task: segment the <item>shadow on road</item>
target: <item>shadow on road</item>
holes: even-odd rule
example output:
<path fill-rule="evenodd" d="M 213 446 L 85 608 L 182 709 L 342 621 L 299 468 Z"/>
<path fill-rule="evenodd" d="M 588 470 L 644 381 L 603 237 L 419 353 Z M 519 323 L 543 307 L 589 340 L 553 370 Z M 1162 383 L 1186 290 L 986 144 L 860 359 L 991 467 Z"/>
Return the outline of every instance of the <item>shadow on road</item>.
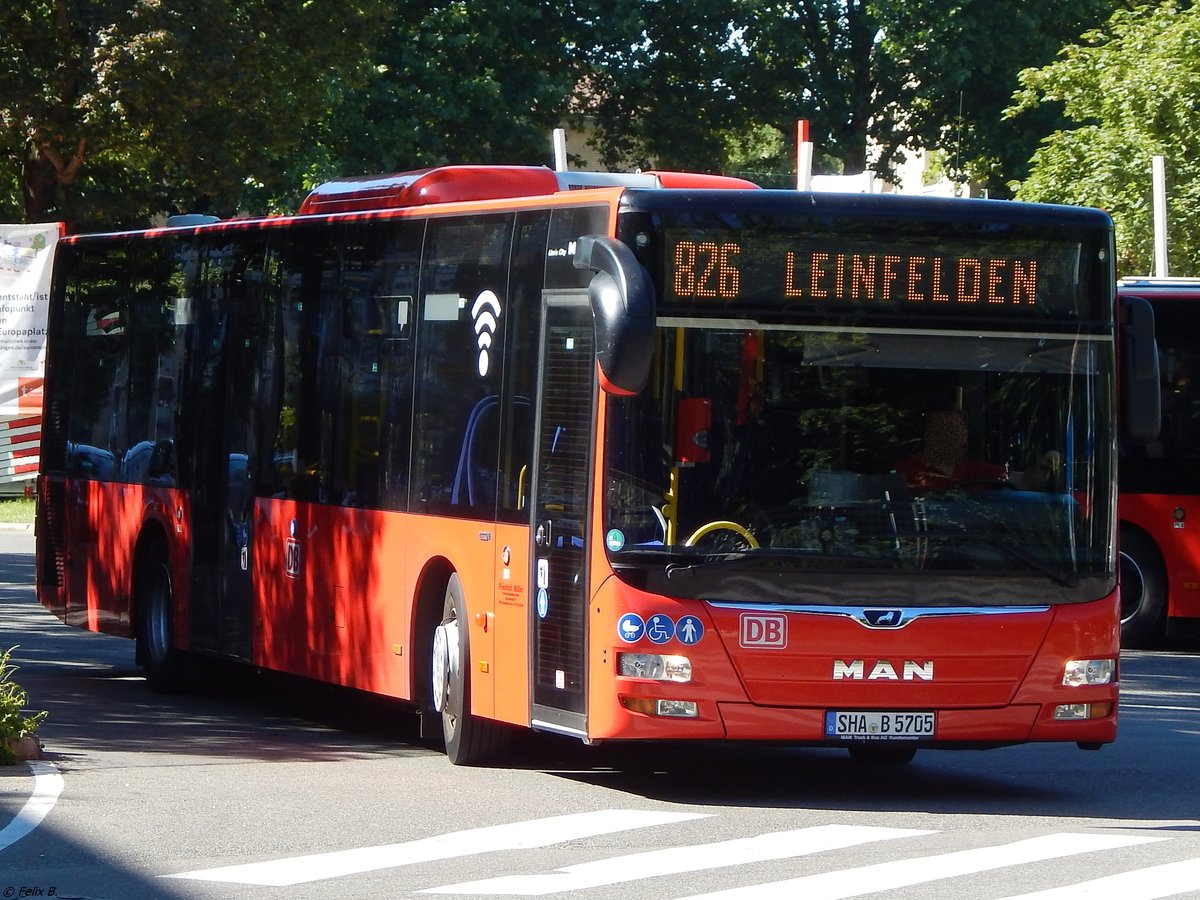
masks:
<path fill-rule="evenodd" d="M 843 750 L 754 745 L 607 744 L 592 747 L 551 735 L 518 734 L 505 766 L 584 782 L 643 798 L 693 805 L 1092 817 L 1133 821 L 1183 820 L 1179 827 L 1193 828 L 1200 789 L 1200 767 L 1193 765 L 1200 728 L 1200 693 L 1192 686 L 1199 653 L 1129 654 L 1123 660 L 1122 726 L 1118 743 L 1091 754 L 1072 745 L 1032 745 L 985 751 L 921 751 L 910 766 L 873 768 L 852 763 Z M 170 764 L 227 759 L 306 761 L 428 756 L 439 751 L 418 737 L 416 715 L 405 705 L 350 691 L 241 668 L 205 667 L 192 693 L 162 696 L 149 691 L 133 662 L 133 642 L 66 628 L 34 602 L 28 581 L 0 582 L 0 643 L 21 645 L 15 655 L 33 706 L 51 711 L 42 733 L 50 759 L 65 769 L 128 764 L 127 754 L 170 754 Z M 0 568 L 11 580 L 24 561 L 0 554 Z"/>

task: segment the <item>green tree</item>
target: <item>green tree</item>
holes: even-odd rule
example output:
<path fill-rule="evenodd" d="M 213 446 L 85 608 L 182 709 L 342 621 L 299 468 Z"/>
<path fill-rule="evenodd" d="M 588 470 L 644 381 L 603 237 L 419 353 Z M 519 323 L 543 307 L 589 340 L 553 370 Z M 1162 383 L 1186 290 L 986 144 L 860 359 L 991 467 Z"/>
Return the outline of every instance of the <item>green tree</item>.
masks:
<path fill-rule="evenodd" d="M 750 132 L 755 124 L 751 111 L 744 105 L 744 87 L 752 62 L 739 38 L 738 0 L 696 0 L 684 5 L 648 0 L 614 0 L 604 3 L 576 3 L 575 14 L 581 26 L 580 51 L 591 65 L 578 95 L 579 109 L 595 121 L 595 145 L 609 165 L 689 169 L 714 172 L 727 167 L 726 136 Z"/>
<path fill-rule="evenodd" d="M 343 92 L 327 120 L 313 124 L 313 145 L 321 148 L 314 166 L 338 174 L 400 171 L 449 163 L 545 164 L 551 160 L 551 130 L 563 122 L 574 86 L 581 74 L 574 52 L 575 21 L 565 4 L 539 0 L 455 0 L 449 3 L 397 4 L 376 54 L 364 63 L 361 81 Z"/>
<path fill-rule="evenodd" d="M 1084 31 L 1106 20 L 1119 0 L 1059 0 L 1053 3 L 1030 3 L 1025 0 L 964 0 L 960 2 L 880 0 L 879 7 L 886 24 L 882 41 L 884 54 L 898 63 L 902 79 L 914 86 L 912 96 L 906 99 L 907 115 L 898 109 L 897 124 L 907 140 L 926 149 L 940 151 L 948 174 L 956 179 L 985 185 L 993 196 L 1008 196 L 1009 182 L 1026 177 L 1028 162 L 1043 137 L 1065 124 L 1060 106 L 1049 104 L 1018 118 L 1005 117 L 1022 69 L 1049 64 L 1063 45 L 1076 41 Z"/>
<path fill-rule="evenodd" d="M 237 211 L 247 190 L 290 154 L 303 127 L 327 113 L 330 99 L 370 49 L 387 4 L 384 0 L 355 0 L 336 4 L 325 0 L 125 0 L 29 0 L 5 5 L 0 14 L 0 121 L 3 125 L 0 212 L 7 218 L 17 213 L 30 222 L 63 217 L 76 225 L 144 222 L 147 212 L 208 205 L 222 214 Z"/>
<path fill-rule="evenodd" d="M 1051 133 L 1033 157 L 1030 176 L 1016 187 L 1021 199 L 1091 205 L 1106 209 L 1115 219 L 1120 274 L 1149 273 L 1153 259 L 1151 158 L 1158 153 L 1167 159 L 1170 220 L 1169 251 L 1171 266 L 1176 273 L 1200 274 L 1200 75 L 1200 8 L 1178 2 L 1118 10 L 1103 26 L 1087 33 L 1080 44 L 1066 47 L 1053 64 L 1020 73 L 1021 88 L 1009 113 L 1015 115 L 1051 102 L 1061 104 L 1074 126 Z"/>
<path fill-rule="evenodd" d="M 795 120 L 809 119 L 822 171 L 860 172 L 869 167 L 889 175 L 907 148 L 941 149 L 962 178 L 984 179 L 1001 189 L 1033 152 L 1040 137 L 1058 122 L 1054 109 L 1020 122 L 1001 120 L 1020 69 L 1050 61 L 1058 48 L 1106 16 L 1115 0 L 1067 0 L 1054 4 L 1031 4 L 1022 0 L 699 0 L 684 7 L 655 0 L 616 0 L 612 15 L 593 32 L 597 91 L 591 108 L 597 119 L 600 145 L 608 158 L 690 167 L 725 167 L 755 129 L 769 127 L 790 144 Z M 791 153 L 776 157 L 790 166 Z"/>

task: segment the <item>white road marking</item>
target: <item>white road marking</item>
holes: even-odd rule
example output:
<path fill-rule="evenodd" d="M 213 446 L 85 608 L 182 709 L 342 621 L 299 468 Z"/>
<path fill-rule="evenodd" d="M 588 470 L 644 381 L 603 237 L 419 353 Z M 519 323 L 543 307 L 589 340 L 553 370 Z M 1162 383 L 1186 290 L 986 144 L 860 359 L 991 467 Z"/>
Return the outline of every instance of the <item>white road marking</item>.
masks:
<path fill-rule="evenodd" d="M 552 873 L 508 876 L 443 886 L 418 892 L 428 894 L 541 895 L 582 890 L 648 878 L 682 874 L 821 853 L 872 842 L 935 833 L 929 831 L 867 826 L 860 827 L 831 824 L 765 834 L 755 837 L 651 851 L 605 859 L 564 867 Z"/>
<path fill-rule="evenodd" d="M 31 833 L 41 822 L 54 806 L 64 787 L 64 781 L 58 770 L 51 762 L 29 762 L 29 768 L 34 777 L 34 787 L 30 797 L 16 816 L 0 833 L 0 851 Z"/>
<path fill-rule="evenodd" d="M 1103 898 L 1120 897 L 1124 900 L 1154 900 L 1200 890 L 1200 859 L 1192 859 L 1129 871 L 1072 885 L 1011 897 L 1005 900 L 1085 900 L 1089 898 Z"/>
<path fill-rule="evenodd" d="M 743 900 L 747 898 L 775 898 L 786 895 L 802 897 L 806 900 L 837 900 L 1007 867 L 1161 841 L 1166 838 L 1082 833 L 1078 834 L 1066 833 L 1048 835 L 1001 845 L 954 852 L 928 857 L 907 859 L 693 896 L 687 900 Z"/>
<path fill-rule="evenodd" d="M 499 851 L 537 848 L 594 836 L 706 818 L 710 814 L 629 810 L 600 810 L 454 832 L 408 842 L 180 873 L 161 877 L 268 886 L 287 886 L 383 869 Z"/>

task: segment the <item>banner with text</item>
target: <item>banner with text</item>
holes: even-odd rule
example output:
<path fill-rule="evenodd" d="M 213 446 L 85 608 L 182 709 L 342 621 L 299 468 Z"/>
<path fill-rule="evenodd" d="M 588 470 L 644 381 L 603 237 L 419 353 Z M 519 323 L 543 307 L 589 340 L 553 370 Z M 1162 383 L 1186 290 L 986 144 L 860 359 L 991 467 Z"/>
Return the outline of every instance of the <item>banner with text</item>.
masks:
<path fill-rule="evenodd" d="M 0 483 L 30 478 L 36 475 L 40 440 L 47 319 L 53 254 L 64 227 L 59 223 L 31 225 L 0 225 Z"/>

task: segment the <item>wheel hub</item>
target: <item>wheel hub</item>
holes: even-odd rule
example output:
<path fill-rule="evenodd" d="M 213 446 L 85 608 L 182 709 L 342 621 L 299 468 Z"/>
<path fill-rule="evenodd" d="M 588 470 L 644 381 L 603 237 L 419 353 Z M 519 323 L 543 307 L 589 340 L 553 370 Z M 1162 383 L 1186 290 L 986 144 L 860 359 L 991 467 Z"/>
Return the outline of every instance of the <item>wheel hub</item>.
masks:
<path fill-rule="evenodd" d="M 453 620 L 439 624 L 434 632 L 433 643 L 432 679 L 434 708 L 440 713 L 446 712 L 457 716 L 451 688 L 459 680 L 458 627 L 457 621 Z"/>

